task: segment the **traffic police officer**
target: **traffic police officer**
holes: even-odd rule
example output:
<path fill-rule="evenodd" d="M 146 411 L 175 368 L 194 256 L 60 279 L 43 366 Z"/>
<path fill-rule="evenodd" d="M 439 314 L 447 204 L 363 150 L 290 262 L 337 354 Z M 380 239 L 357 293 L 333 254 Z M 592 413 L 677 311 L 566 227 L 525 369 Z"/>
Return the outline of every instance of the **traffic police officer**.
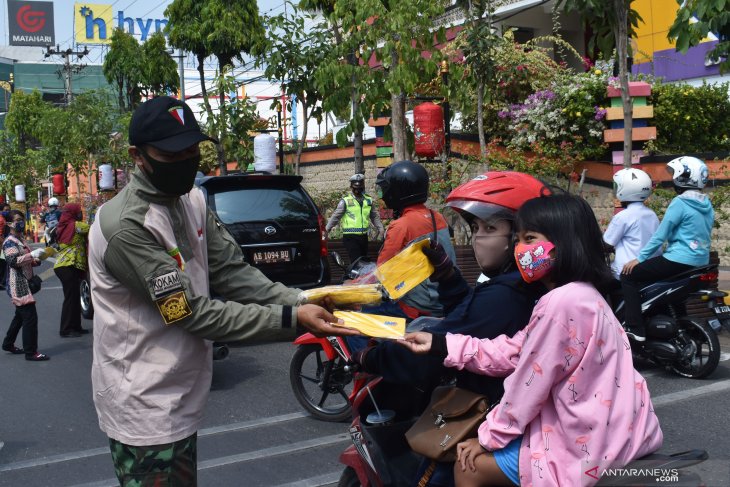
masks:
<path fill-rule="evenodd" d="M 328 233 L 336 226 L 340 224 L 343 234 L 343 243 L 348 253 L 351 262 L 362 256 L 366 256 L 368 248 L 368 233 L 371 221 L 377 232 L 377 240 L 382 239 L 385 231 L 376 206 L 371 197 L 364 193 L 364 174 L 355 174 L 349 178 L 352 193 L 342 198 L 327 224 L 325 229 Z"/>

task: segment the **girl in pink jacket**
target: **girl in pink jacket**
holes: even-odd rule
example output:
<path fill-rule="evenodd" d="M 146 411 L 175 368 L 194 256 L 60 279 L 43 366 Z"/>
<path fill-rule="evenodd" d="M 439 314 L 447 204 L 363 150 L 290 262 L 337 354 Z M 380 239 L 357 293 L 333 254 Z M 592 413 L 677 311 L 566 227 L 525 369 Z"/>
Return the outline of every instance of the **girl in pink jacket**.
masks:
<path fill-rule="evenodd" d="M 663 436 L 651 402 L 645 379 L 634 369 L 630 346 L 624 331 L 599 291 L 611 278 L 610 270 L 602 252 L 601 232 L 590 207 L 583 199 L 568 194 L 531 199 L 518 212 L 516 224 L 518 240 L 514 256 L 526 282 L 541 281 L 550 291 L 538 301 L 527 327 L 511 338 L 503 335 L 493 340 L 450 334 L 442 336 L 420 332 L 407 335 L 403 344 L 415 352 L 441 354 L 445 365 L 497 377 L 505 377 L 503 397 L 479 428 L 478 438 L 458 443 L 455 476 L 457 486 L 513 485 L 558 486 L 586 486 L 595 484 L 606 469 L 620 467 L 661 447 Z"/>

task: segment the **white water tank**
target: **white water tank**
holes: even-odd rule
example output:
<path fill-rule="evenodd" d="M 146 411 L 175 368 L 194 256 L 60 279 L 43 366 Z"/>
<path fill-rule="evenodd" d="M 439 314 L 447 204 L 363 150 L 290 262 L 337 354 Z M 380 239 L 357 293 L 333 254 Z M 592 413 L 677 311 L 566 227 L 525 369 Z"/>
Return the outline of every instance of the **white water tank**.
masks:
<path fill-rule="evenodd" d="M 114 173 L 111 164 L 103 164 L 99 166 L 99 189 L 103 191 L 106 190 L 114 190 Z"/>
<path fill-rule="evenodd" d="M 276 156 L 276 139 L 270 135 L 265 133 L 257 135 L 254 139 L 254 169 L 257 171 L 276 172 L 277 159 Z"/>
<path fill-rule="evenodd" d="M 15 201 L 18 202 L 25 202 L 26 200 L 26 196 L 25 189 L 24 185 L 15 185 L 14 190 L 15 188 Z"/>

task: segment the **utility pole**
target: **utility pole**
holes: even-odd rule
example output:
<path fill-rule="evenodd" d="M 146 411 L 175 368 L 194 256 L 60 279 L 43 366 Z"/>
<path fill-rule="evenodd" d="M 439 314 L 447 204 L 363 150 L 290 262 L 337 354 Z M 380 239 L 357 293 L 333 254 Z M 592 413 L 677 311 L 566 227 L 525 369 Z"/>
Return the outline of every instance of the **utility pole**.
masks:
<path fill-rule="evenodd" d="M 184 67 L 184 63 L 185 55 L 183 50 L 179 48 L 177 56 L 174 53 L 174 49 L 169 47 L 166 51 L 170 56 L 177 59 L 179 71 L 180 89 L 180 100 L 184 102 L 185 100 L 185 84 Z"/>
<path fill-rule="evenodd" d="M 77 65 L 72 65 L 69 58 L 73 55 L 76 55 L 79 61 L 84 56 L 89 54 L 89 50 L 85 47 L 83 51 L 79 52 L 69 48 L 65 50 L 60 50 L 58 44 L 55 49 L 51 46 L 47 46 L 47 50 L 43 57 L 47 58 L 51 56 L 58 55 L 64 58 L 64 64 L 59 75 L 64 77 L 65 101 L 66 106 L 70 105 L 73 96 L 72 91 L 72 74 L 77 74 L 83 70 L 86 66 L 81 64 Z"/>
<path fill-rule="evenodd" d="M 185 56 L 182 49 L 180 49 L 175 57 L 178 59 L 179 68 L 180 88 L 180 97 L 183 102 L 185 101 L 185 83 L 184 66 L 184 62 Z"/>

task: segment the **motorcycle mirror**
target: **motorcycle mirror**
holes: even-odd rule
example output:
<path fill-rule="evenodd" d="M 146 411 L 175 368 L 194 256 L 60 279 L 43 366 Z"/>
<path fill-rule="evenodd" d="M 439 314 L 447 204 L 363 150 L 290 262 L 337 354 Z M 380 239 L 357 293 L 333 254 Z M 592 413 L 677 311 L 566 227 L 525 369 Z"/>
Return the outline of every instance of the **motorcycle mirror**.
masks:
<path fill-rule="evenodd" d="M 332 258 L 333 258 L 337 265 L 344 269 L 346 268 L 345 264 L 342 258 L 337 251 L 332 251 L 331 254 Z"/>

